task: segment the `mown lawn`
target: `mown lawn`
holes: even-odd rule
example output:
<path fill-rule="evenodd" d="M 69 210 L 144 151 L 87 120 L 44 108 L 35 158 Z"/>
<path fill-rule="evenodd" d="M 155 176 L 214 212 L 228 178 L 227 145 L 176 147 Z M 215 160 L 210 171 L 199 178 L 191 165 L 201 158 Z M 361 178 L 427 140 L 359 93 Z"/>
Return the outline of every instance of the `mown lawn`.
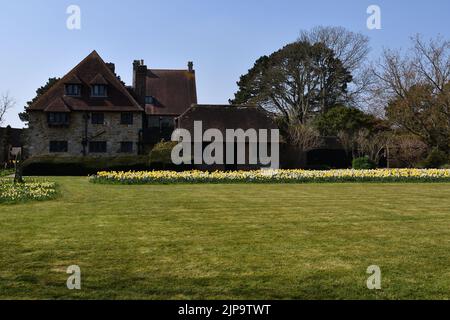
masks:
<path fill-rule="evenodd" d="M 209 185 L 149 185 L 133 186 L 92 184 L 82 177 L 50 177 L 58 183 L 59 193 L 57 200 L 0 206 L 0 298 L 39 299 L 68 298 L 133 299 L 381 299 L 450 298 L 450 184 L 369 184 Z M 80 265 L 82 274 L 82 290 L 68 290 L 66 286 L 66 268 L 72 264 Z M 382 268 L 382 290 L 374 291 L 366 289 L 367 267 L 375 264 Z"/>

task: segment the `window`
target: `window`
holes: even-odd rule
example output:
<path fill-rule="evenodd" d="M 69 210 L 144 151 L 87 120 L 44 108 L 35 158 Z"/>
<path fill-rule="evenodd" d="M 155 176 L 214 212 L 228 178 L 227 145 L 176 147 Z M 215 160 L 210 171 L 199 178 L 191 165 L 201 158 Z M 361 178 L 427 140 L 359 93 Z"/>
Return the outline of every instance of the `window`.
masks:
<path fill-rule="evenodd" d="M 96 97 L 106 97 L 107 95 L 107 86 L 105 85 L 93 85 L 91 89 L 91 96 Z"/>
<path fill-rule="evenodd" d="M 75 84 L 66 84 L 65 87 L 65 94 L 68 96 L 80 96 L 81 92 L 81 85 Z"/>
<path fill-rule="evenodd" d="M 52 153 L 61 152 L 68 152 L 68 142 L 66 141 L 50 141 L 49 147 L 49 151 Z"/>
<path fill-rule="evenodd" d="M 155 98 L 152 96 L 146 96 L 145 99 L 145 104 L 154 104 L 155 102 Z"/>
<path fill-rule="evenodd" d="M 68 125 L 69 121 L 69 115 L 68 113 L 60 112 L 52 112 L 47 115 L 48 124 L 52 126 L 57 126 Z"/>
<path fill-rule="evenodd" d="M 91 123 L 94 124 L 104 124 L 104 113 L 92 113 L 91 118 Z"/>
<path fill-rule="evenodd" d="M 92 141 L 90 142 L 89 143 L 89 152 L 92 153 L 106 153 L 107 147 L 106 141 Z"/>
<path fill-rule="evenodd" d="M 133 151 L 133 142 L 127 141 L 123 141 L 125 142 L 121 142 L 120 147 L 120 152 L 123 153 L 132 153 Z"/>
<path fill-rule="evenodd" d="M 127 112 L 123 112 L 125 113 L 121 113 L 121 124 L 128 125 L 134 124 L 133 123 L 133 113 Z"/>

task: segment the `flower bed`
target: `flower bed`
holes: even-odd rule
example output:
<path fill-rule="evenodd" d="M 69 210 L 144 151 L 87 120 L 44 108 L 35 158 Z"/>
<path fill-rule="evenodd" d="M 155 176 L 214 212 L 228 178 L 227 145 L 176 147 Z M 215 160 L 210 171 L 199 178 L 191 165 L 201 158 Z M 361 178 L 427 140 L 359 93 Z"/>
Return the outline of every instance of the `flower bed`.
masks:
<path fill-rule="evenodd" d="M 364 170 L 342 169 L 344 170 L 310 171 L 312 170 L 268 170 L 246 171 L 233 171 L 225 172 L 217 171 L 213 172 L 193 171 L 176 172 L 172 171 L 156 171 L 118 172 L 114 171 L 108 172 L 104 171 L 90 177 L 90 182 L 99 183 L 138 184 L 159 184 L 182 183 L 297 183 L 320 182 L 450 182 L 450 169 L 386 169 Z"/>
<path fill-rule="evenodd" d="M 56 188 L 55 183 L 51 182 L 43 181 L 31 180 L 27 180 L 23 183 L 14 184 L 11 179 L 0 179 L 0 203 L 14 203 L 21 202 L 29 200 L 45 200 L 53 198 L 56 194 Z"/>

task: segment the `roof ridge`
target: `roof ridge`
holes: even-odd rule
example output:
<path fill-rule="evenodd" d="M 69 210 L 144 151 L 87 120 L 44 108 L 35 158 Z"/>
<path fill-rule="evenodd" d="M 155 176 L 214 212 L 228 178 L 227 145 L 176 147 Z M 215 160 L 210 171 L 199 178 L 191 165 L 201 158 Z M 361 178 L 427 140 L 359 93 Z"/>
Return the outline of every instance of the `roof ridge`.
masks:
<path fill-rule="evenodd" d="M 63 83 L 72 77 L 76 76 L 75 71 L 90 58 L 95 58 L 99 60 L 105 71 L 111 77 L 112 77 L 116 84 L 116 87 L 128 98 L 129 98 L 133 106 L 139 108 L 139 110 L 144 111 L 140 105 L 126 88 L 124 84 L 121 83 L 114 72 L 107 66 L 105 62 L 101 57 L 96 50 L 94 50 L 74 67 L 68 72 L 59 80 L 46 92 L 37 99 L 29 108 L 32 109 L 34 105 L 38 104 L 44 99 L 51 95 L 54 91 L 58 89 L 58 85 L 62 82 Z"/>
<path fill-rule="evenodd" d="M 143 109 L 140 105 L 134 98 L 128 90 L 126 89 L 125 85 L 121 83 L 117 77 L 117 75 L 107 66 L 105 62 L 98 53 L 94 50 L 91 54 L 95 54 L 99 58 L 102 63 L 102 64 L 106 70 L 107 74 L 109 72 L 110 75 L 113 76 L 114 80 L 119 86 L 121 90 L 131 101 L 133 103 L 142 111 L 143 111 Z"/>
<path fill-rule="evenodd" d="M 54 91 L 57 89 L 57 84 L 58 86 L 59 82 L 67 80 L 69 77 L 74 75 L 74 70 L 75 70 L 81 65 L 89 58 L 92 56 L 96 56 L 99 57 L 98 53 L 94 50 L 90 53 L 90 54 L 83 59 L 75 66 L 71 69 L 61 78 L 47 91 L 38 98 L 29 108 L 31 108 L 49 95 Z"/>

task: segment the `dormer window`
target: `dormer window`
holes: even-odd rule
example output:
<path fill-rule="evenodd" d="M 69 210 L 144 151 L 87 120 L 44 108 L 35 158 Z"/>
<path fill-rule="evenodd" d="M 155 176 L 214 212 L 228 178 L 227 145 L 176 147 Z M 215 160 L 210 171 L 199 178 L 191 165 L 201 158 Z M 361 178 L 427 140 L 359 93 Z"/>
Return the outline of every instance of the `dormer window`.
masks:
<path fill-rule="evenodd" d="M 107 85 L 101 84 L 93 84 L 91 88 L 91 96 L 94 97 L 107 97 Z"/>
<path fill-rule="evenodd" d="M 65 80 L 65 95 L 68 96 L 80 96 L 81 94 L 81 86 L 82 84 L 81 80 L 77 77 L 78 76 L 74 74 L 70 76 Z"/>
<path fill-rule="evenodd" d="M 91 86 L 91 96 L 94 97 L 107 97 L 107 88 L 108 82 L 101 74 L 97 74 L 89 83 Z"/>
<path fill-rule="evenodd" d="M 66 84 L 65 87 L 65 95 L 70 96 L 80 96 L 81 94 L 81 85 L 77 84 Z"/>

